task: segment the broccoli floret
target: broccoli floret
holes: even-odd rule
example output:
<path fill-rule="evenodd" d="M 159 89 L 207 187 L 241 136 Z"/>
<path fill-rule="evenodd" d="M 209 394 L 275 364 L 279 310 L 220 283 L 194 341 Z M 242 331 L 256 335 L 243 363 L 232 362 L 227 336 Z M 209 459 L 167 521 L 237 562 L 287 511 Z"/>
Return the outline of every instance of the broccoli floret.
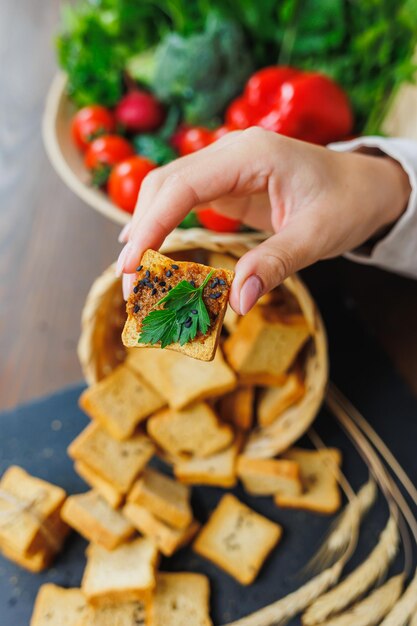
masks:
<path fill-rule="evenodd" d="M 205 123 L 222 112 L 231 99 L 241 91 L 245 82 L 253 70 L 253 63 L 246 44 L 242 30 L 235 22 L 210 14 L 207 20 L 206 29 L 202 32 L 186 37 L 174 33 L 168 34 L 156 48 L 152 64 L 151 77 L 149 61 L 143 65 L 144 72 L 142 74 L 140 58 L 130 63 L 130 68 L 134 68 L 134 78 L 147 82 L 158 98 L 166 102 L 179 101 L 183 109 L 185 121 L 194 124 Z"/>

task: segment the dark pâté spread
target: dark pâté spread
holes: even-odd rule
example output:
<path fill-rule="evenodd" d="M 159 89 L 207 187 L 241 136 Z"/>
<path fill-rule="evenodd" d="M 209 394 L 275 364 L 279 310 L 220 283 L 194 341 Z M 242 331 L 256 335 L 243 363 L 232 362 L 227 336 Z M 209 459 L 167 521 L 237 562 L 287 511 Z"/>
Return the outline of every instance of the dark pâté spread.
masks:
<path fill-rule="evenodd" d="M 166 294 L 183 280 L 188 281 L 192 287 L 197 288 L 202 284 L 209 273 L 215 270 L 203 291 L 203 299 L 210 318 L 210 327 L 214 323 L 219 313 L 226 306 L 231 285 L 231 274 L 221 269 L 215 269 L 201 264 L 190 262 L 173 262 L 168 260 L 163 263 L 153 263 L 148 266 L 140 265 L 137 269 L 137 281 L 127 302 L 127 313 L 133 316 L 137 323 L 138 333 L 144 319 L 150 311 L 164 308 L 164 304 L 156 305 Z M 197 335 L 196 340 L 203 338 Z"/>

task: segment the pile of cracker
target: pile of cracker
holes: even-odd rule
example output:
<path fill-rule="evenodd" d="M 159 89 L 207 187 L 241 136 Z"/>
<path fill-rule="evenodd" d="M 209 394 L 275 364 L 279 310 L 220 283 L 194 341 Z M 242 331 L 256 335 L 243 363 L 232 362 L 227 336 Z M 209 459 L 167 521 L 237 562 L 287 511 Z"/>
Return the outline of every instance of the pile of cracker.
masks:
<path fill-rule="evenodd" d="M 154 626 L 209 626 L 210 583 L 205 575 L 188 572 L 165 573 L 158 570 L 160 556 L 169 557 L 190 542 L 194 551 L 215 564 L 243 585 L 251 584 L 282 537 L 283 527 L 248 507 L 231 493 L 225 493 L 203 527 L 195 518 L 191 505 L 192 485 L 233 488 L 239 480 L 250 495 L 272 497 L 278 507 L 296 508 L 330 514 L 339 508 L 341 501 L 337 480 L 341 459 L 338 449 L 312 450 L 292 448 L 278 458 L 258 459 L 245 455 L 245 441 L 252 429 L 272 424 L 289 407 L 300 401 L 304 395 L 303 350 L 310 338 L 309 329 L 295 299 L 283 286 L 267 296 L 242 320 L 229 309 L 225 318 L 226 335 L 222 337 L 213 362 L 198 361 L 178 352 L 154 348 L 128 349 L 126 360 L 101 381 L 92 385 L 81 394 L 80 405 L 91 421 L 68 448 L 78 474 L 89 485 L 90 491 L 67 497 L 62 489 L 30 476 L 18 468 L 10 468 L 0 481 L 0 546 L 5 556 L 35 572 L 49 565 L 71 527 L 89 541 L 86 566 L 80 589 L 64 589 L 48 584 L 40 588 L 30 626 L 103 626 L 131 624 Z M 155 455 L 166 462 L 166 471 L 157 470 L 150 463 Z M 10 506 L 12 524 L 2 524 L 2 513 Z M 23 506 L 15 508 L 20 497 Z M 11 503 L 3 496 L 9 492 Z"/>

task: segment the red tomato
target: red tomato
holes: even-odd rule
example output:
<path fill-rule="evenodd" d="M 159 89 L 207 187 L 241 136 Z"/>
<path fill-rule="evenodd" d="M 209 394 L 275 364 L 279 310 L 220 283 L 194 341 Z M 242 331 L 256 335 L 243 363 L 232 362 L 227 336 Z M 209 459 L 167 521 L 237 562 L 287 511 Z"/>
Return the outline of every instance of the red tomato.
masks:
<path fill-rule="evenodd" d="M 235 232 L 239 230 L 241 223 L 240 221 L 220 214 L 210 207 L 198 209 L 197 213 L 198 219 L 202 225 L 208 229 L 218 232 Z"/>
<path fill-rule="evenodd" d="M 165 112 L 161 103 L 150 93 L 143 90 L 135 89 L 124 96 L 118 104 L 115 110 L 115 115 L 116 121 L 130 131 L 135 132 L 147 132 L 155 130 L 162 124 L 165 116 Z"/>
<path fill-rule="evenodd" d="M 180 149 L 180 146 L 184 136 L 186 133 L 191 127 L 185 124 L 180 124 L 177 128 L 173 134 L 170 139 L 170 143 L 173 148 L 179 153 Z"/>
<path fill-rule="evenodd" d="M 92 141 L 89 145 L 85 154 L 84 161 L 86 168 L 90 170 L 96 169 L 103 165 L 107 165 L 112 166 L 121 161 L 129 157 L 134 155 L 134 150 L 130 143 L 125 139 L 117 135 L 104 135 Z"/>
<path fill-rule="evenodd" d="M 222 125 L 216 129 L 212 132 L 212 142 L 216 141 L 230 132 L 234 129 L 226 125 Z"/>
<path fill-rule="evenodd" d="M 205 127 L 189 127 L 182 131 L 180 135 L 177 138 L 178 150 L 180 155 L 183 156 L 197 151 L 211 144 L 213 140 L 213 132 Z"/>
<path fill-rule="evenodd" d="M 279 94 L 279 89 L 284 82 L 293 78 L 301 72 L 293 68 L 285 66 L 272 66 L 261 69 L 250 77 L 246 85 L 244 92 L 244 98 L 251 107 L 259 107 L 262 109 L 266 109 L 270 107 L 276 99 Z"/>
<path fill-rule="evenodd" d="M 87 106 L 79 110 L 73 117 L 71 126 L 72 138 L 77 147 L 83 151 L 87 148 L 89 143 L 98 135 L 112 133 L 115 127 L 115 122 L 112 112 L 104 107 L 96 105 Z"/>
<path fill-rule="evenodd" d="M 148 173 L 157 167 L 155 163 L 141 156 L 133 156 L 115 165 L 110 175 L 108 182 L 108 192 L 111 199 L 117 206 L 130 213 L 134 211 L 140 188 L 143 180 Z"/>
<path fill-rule="evenodd" d="M 245 98 L 241 96 L 241 97 L 235 99 L 229 106 L 226 111 L 225 117 L 226 125 L 232 128 L 242 130 L 254 125 L 255 124 L 254 117 L 255 110 L 250 106 Z"/>

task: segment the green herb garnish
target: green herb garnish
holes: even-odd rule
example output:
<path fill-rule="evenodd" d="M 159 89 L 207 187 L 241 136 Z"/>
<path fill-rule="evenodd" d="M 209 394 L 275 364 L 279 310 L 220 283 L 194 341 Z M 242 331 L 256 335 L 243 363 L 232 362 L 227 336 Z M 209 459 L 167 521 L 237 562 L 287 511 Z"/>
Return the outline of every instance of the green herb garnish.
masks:
<path fill-rule="evenodd" d="M 177 341 L 181 346 L 195 338 L 198 332 L 205 336 L 210 326 L 210 318 L 203 297 L 203 291 L 214 272 L 212 269 L 199 287 L 193 287 L 188 281 L 184 280 L 179 283 L 163 298 L 154 306 L 164 305 L 163 309 L 152 310 L 143 320 L 141 333 L 138 339 L 138 343 L 151 344 L 161 343 L 161 349 Z"/>

